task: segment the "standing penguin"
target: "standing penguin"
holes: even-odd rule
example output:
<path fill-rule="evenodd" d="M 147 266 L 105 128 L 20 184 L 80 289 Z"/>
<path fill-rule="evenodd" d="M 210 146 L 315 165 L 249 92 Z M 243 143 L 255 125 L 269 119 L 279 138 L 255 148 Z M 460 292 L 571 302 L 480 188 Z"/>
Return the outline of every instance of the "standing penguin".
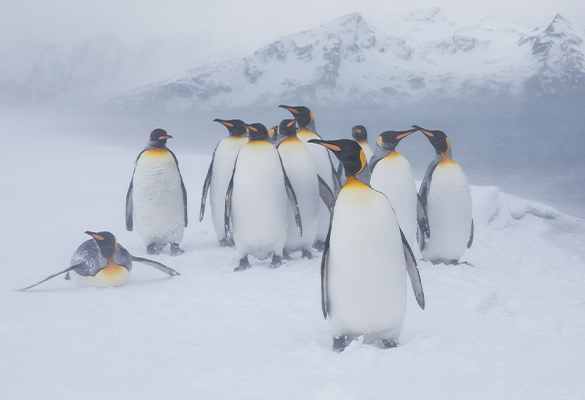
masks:
<path fill-rule="evenodd" d="M 225 203 L 225 196 L 230 179 L 232 175 L 235 161 L 238 153 L 242 146 L 248 142 L 246 126 L 244 122 L 238 119 L 228 120 L 215 119 L 214 121 L 223 124 L 228 130 L 229 136 L 221 140 L 215 148 L 205 181 L 203 186 L 202 193 L 199 221 L 202 221 L 204 215 L 208 191 L 210 191 L 210 196 L 211 210 L 214 229 L 218 240 L 221 247 L 230 246 L 234 245 L 233 240 L 228 241 L 225 235 L 224 219 Z"/>
<path fill-rule="evenodd" d="M 146 246 L 148 254 L 160 254 L 165 246 L 170 243 L 171 247 L 170 254 L 174 256 L 185 253 L 179 246 L 184 234 L 184 228 L 188 225 L 187 208 L 187 195 L 176 157 L 166 146 L 167 139 L 172 138 L 164 129 L 154 129 L 150 135 L 148 144 L 137 157 L 133 174 L 126 197 L 126 226 L 128 231 L 132 231 L 135 220 L 137 230 Z"/>
<path fill-rule="evenodd" d="M 248 255 L 252 255 L 263 260 L 272 254 L 271 268 L 278 268 L 282 263 L 283 250 L 287 234 L 289 201 L 295 217 L 295 223 L 302 237 L 301 219 L 294 191 L 282 165 L 278 151 L 268 140 L 268 133 L 265 126 L 258 123 L 247 125 L 250 141 L 239 150 L 225 199 L 225 220 L 224 225 L 228 239 L 233 235 L 239 258 L 239 265 L 234 270 L 239 271 L 250 268 Z"/>
<path fill-rule="evenodd" d="M 83 286 L 95 286 L 100 287 L 119 286 L 125 283 L 132 268 L 132 262 L 140 262 L 150 265 L 171 276 L 180 275 L 178 272 L 158 262 L 144 258 L 132 256 L 122 245 L 118 243 L 114 235 L 108 231 L 96 232 L 86 231 L 92 238 L 82 243 L 73 254 L 69 267 L 58 273 L 52 275 L 37 283 L 19 290 L 25 291 L 59 275 L 66 273 L 66 279 L 70 279 Z"/>
<path fill-rule="evenodd" d="M 406 131 L 385 131 L 378 136 L 375 154 L 370 160 L 370 167 L 372 171 L 371 180 L 372 188 L 385 194 L 395 210 L 399 224 L 412 249 L 416 245 L 417 223 L 422 234 L 428 238 L 428 221 L 423 208 L 418 206 L 419 200 L 411 167 L 407 159 L 395 150 L 399 142 L 404 138 L 416 131 L 416 128 Z"/>
<path fill-rule="evenodd" d="M 323 254 L 321 271 L 322 293 L 322 308 L 325 319 L 329 319 L 333 338 L 333 349 L 338 352 L 344 350 L 348 342 L 362 335 L 368 344 L 380 340 L 385 348 L 397 346 L 406 310 L 406 272 L 408 272 L 419 306 L 424 309 L 424 295 L 416 262 L 406 239 L 402 233 L 391 205 L 387 198 L 356 178 L 356 174 L 367 165 L 364 151 L 356 142 L 346 139 L 328 141 L 310 140 L 331 150 L 344 165 L 347 181 L 338 196 Z"/>
<path fill-rule="evenodd" d="M 314 117 L 312 112 L 307 107 L 301 106 L 294 107 L 283 105 L 278 106 L 291 112 L 298 125 L 299 129 L 296 136 L 305 144 L 314 163 L 318 174 L 333 191 L 336 196 L 339 191 L 341 186 L 329 154 L 326 149 L 309 142 L 312 139 L 322 139 L 316 132 Z M 320 204 L 319 213 L 319 217 L 315 247 L 322 251 L 328 230 L 330 217 L 330 213 L 325 204 Z"/>
<path fill-rule="evenodd" d="M 317 173 L 310 155 L 306 147 L 297 136 L 296 124 L 294 119 L 284 119 L 277 128 L 278 133 L 283 139 L 279 142 L 278 149 L 284 169 L 290 181 L 296 196 L 300 213 L 303 217 L 303 233 L 301 237 L 296 229 L 293 212 L 290 213 L 284 253 L 285 259 L 291 253 L 298 250 L 302 250 L 302 257 L 312 259 L 311 251 L 317 232 L 317 225 L 319 212 L 320 192 L 325 191 L 329 195 L 324 198 L 329 200 L 329 205 L 332 209 L 334 201 L 334 195 Z"/>
<path fill-rule="evenodd" d="M 458 260 L 464 253 L 466 249 L 471 247 L 473 239 L 472 200 L 469 184 L 463 171 L 459 165 L 452 160 L 450 143 L 446 134 L 438 130 L 429 130 L 413 125 L 413 127 L 421 131 L 428 139 L 435 149 L 437 155 L 435 159 L 428 167 L 419 191 L 422 206 L 427 213 L 430 232 L 429 240 L 421 240 L 425 235 L 419 235 L 419 245 L 424 259 L 433 263 L 458 264 Z"/>
<path fill-rule="evenodd" d="M 357 125 L 352 128 L 352 136 L 355 141 L 358 142 L 364 151 L 367 160 L 369 161 L 373 155 L 373 152 L 368 142 L 367 132 L 366 128 L 362 125 Z"/>

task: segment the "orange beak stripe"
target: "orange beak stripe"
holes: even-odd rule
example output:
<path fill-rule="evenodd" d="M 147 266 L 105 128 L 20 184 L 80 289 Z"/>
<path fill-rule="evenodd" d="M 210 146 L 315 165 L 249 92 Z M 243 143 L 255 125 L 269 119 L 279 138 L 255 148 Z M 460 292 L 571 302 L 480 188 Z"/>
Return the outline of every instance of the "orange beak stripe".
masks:
<path fill-rule="evenodd" d="M 254 131 L 252 132 L 257 132 L 257 129 L 251 126 L 247 126 L 248 129 Z"/>
<path fill-rule="evenodd" d="M 91 236 L 98 240 L 102 241 L 105 239 L 101 236 L 96 234 L 91 234 Z"/>
<path fill-rule="evenodd" d="M 326 147 L 334 151 L 341 151 L 341 148 L 335 145 L 330 144 L 326 143 L 320 143 L 321 145 Z"/>
<path fill-rule="evenodd" d="M 413 133 L 415 131 L 409 131 L 409 132 L 399 135 L 395 138 L 400 139 L 401 139 Z"/>
<path fill-rule="evenodd" d="M 219 122 L 228 127 L 233 127 L 234 125 L 230 123 L 225 121 L 223 121 Z"/>
<path fill-rule="evenodd" d="M 287 124 L 287 127 L 290 127 L 294 125 L 295 123 L 295 121 L 291 121 L 291 122 Z"/>
<path fill-rule="evenodd" d="M 422 132 L 426 135 L 430 137 L 434 137 L 434 135 L 428 131 L 427 131 L 423 129 L 421 129 L 421 133 Z"/>
<path fill-rule="evenodd" d="M 299 112 L 299 111 L 293 108 L 286 107 L 286 109 L 295 114 L 298 114 Z"/>
<path fill-rule="evenodd" d="M 168 139 L 168 136 L 160 136 L 159 139 L 160 140 Z"/>
<path fill-rule="evenodd" d="M 361 130 L 359 129 L 355 129 L 355 132 L 360 133 L 361 133 Z"/>

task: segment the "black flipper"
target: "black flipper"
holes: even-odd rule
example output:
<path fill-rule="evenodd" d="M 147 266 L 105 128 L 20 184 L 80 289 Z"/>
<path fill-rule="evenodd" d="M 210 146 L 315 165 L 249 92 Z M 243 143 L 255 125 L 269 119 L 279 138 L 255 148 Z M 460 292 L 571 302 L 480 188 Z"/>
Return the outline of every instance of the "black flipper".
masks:
<path fill-rule="evenodd" d="M 341 183 L 340 176 L 337 175 L 337 172 L 335 168 L 331 159 L 331 156 L 328 151 L 327 153 L 330 163 L 332 176 L 334 184 L 335 195 L 337 196 L 339 193 L 342 187 Z"/>
<path fill-rule="evenodd" d="M 328 291 L 327 285 L 328 267 L 328 262 L 332 222 L 331 220 L 327 236 L 325 241 L 321 265 L 321 287 L 322 311 L 324 317 L 326 320 L 329 312 Z"/>
<path fill-rule="evenodd" d="M 322 178 L 321 176 L 317 174 L 319 185 L 319 194 L 321 198 L 325 204 L 328 208 L 331 214 L 333 214 L 333 210 L 335 205 L 336 199 L 331 189 L 327 184 Z"/>
<path fill-rule="evenodd" d="M 472 218 L 471 227 L 470 236 L 469 240 L 467 244 L 467 248 L 469 249 L 472 246 L 474 238 L 474 223 Z"/>
<path fill-rule="evenodd" d="M 421 206 L 426 215 L 426 208 L 428 195 L 430 188 L 433 173 L 435 169 L 441 160 L 441 156 L 437 155 L 435 159 L 430 163 L 426 170 L 424 178 L 419 190 L 418 203 L 419 201 L 417 208 Z M 418 241 L 419 247 L 421 251 L 424 249 L 426 242 L 424 239 L 424 234 L 418 234 Z M 421 212 L 417 210 L 417 219 Z M 430 229 L 429 231 L 429 238 L 430 236 Z"/>
<path fill-rule="evenodd" d="M 138 262 L 146 264 L 151 266 L 171 276 L 180 275 L 180 273 L 173 269 L 164 265 L 164 264 L 148 259 L 139 257 L 131 256 L 131 260 L 134 262 Z"/>
<path fill-rule="evenodd" d="M 417 222 L 418 226 L 417 233 L 417 238 L 420 249 L 424 248 L 426 243 L 430 237 L 430 231 L 427 214 L 424 206 L 423 206 L 421 197 L 417 193 Z"/>
<path fill-rule="evenodd" d="M 281 160 L 282 169 L 284 176 L 284 181 L 287 195 L 291 204 L 299 234 L 302 238 L 302 225 L 300 212 L 297 200 L 296 195 L 288 177 L 285 170 Z"/>
<path fill-rule="evenodd" d="M 62 271 L 52 275 L 34 284 L 21 289 L 16 289 L 16 291 L 25 291 L 36 286 L 53 278 L 57 276 L 74 270 L 79 267 L 81 267 L 84 265 L 81 263 L 69 267 Z"/>
<path fill-rule="evenodd" d="M 228 186 L 225 199 L 224 220 L 224 227 L 226 239 L 229 241 L 233 240 L 230 229 L 231 210 L 231 206 L 233 190 L 233 184 L 235 172 L 235 165 L 238 163 L 236 158 L 236 164 L 234 165 L 234 169 Z"/>
<path fill-rule="evenodd" d="M 203 185 L 201 203 L 199 219 L 200 223 L 201 222 L 203 218 L 205 210 L 207 196 L 211 181 L 213 165 L 214 165 L 215 151 L 216 150 L 214 150 L 211 162 L 209 166 L 207 174 Z"/>
<path fill-rule="evenodd" d="M 411 249 L 401 229 L 401 235 L 406 264 L 406 268 L 409 276 L 418 305 L 424 310 L 425 308 L 425 300 L 420 275 L 418 270 L 416 261 Z"/>
<path fill-rule="evenodd" d="M 187 201 L 187 194 L 185 186 L 182 177 L 179 167 L 179 163 L 177 158 L 174 153 L 170 150 L 166 149 L 170 152 L 174 159 L 178 170 L 181 182 L 182 194 L 183 194 L 184 214 L 184 226 L 186 227 L 188 226 L 188 222 Z"/>
<path fill-rule="evenodd" d="M 129 186 L 129 187 L 126 198 L 126 207 L 125 211 L 126 217 L 126 227 L 128 231 L 132 231 L 133 229 L 133 204 L 132 200 L 133 186 L 133 177 L 132 179 Z"/>

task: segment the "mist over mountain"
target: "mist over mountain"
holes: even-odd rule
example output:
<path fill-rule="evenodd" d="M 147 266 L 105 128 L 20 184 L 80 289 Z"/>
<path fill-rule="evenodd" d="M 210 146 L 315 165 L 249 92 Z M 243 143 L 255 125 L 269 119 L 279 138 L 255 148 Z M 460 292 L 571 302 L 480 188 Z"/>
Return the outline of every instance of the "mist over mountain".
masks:
<path fill-rule="evenodd" d="M 132 46 L 113 37 L 95 38 L 67 52 L 55 46 L 16 46 L 6 55 L 21 61 L 0 68 L 0 107 L 43 108 L 47 114 L 68 113 L 59 130 L 118 143 L 143 143 L 149 130 L 161 126 L 183 139 L 181 147 L 208 154 L 226 131 L 212 122 L 214 118 L 237 118 L 272 126 L 291 115 L 277 105 L 305 105 L 313 109 L 319 134 L 327 138 L 349 137 L 352 125 L 363 124 L 369 129 L 371 142 L 384 129 L 407 129 L 413 124 L 445 131 L 451 139 L 454 155 L 474 184 L 498 186 L 511 193 L 549 203 L 570 213 L 585 216 L 585 113 L 585 34 L 574 29 L 564 15 L 551 16 L 550 25 L 531 29 L 495 17 L 462 17 L 434 7 L 407 14 L 381 15 L 371 22 L 355 12 L 312 29 L 278 39 L 245 57 L 209 64 L 213 57 L 204 57 L 197 50 L 198 38 L 166 37 Z M 419 180 L 434 152 L 424 138 L 412 136 L 397 149 L 409 158 Z M 93 113 L 90 120 L 78 119 L 77 110 Z"/>

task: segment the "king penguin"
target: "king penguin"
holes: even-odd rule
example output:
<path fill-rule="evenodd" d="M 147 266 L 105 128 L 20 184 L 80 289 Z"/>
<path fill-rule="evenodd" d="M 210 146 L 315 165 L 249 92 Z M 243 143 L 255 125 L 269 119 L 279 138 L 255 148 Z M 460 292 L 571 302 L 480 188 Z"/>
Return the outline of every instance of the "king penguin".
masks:
<path fill-rule="evenodd" d="M 233 240 L 229 241 L 225 235 L 224 221 L 225 201 L 225 196 L 229 182 L 231 178 L 235 161 L 238 153 L 242 146 L 248 142 L 246 126 L 244 122 L 238 119 L 228 120 L 215 119 L 214 121 L 223 124 L 228 130 L 229 136 L 221 140 L 215 148 L 203 187 L 202 194 L 199 220 L 202 221 L 205 210 L 207 195 L 210 192 L 211 211 L 214 229 L 218 240 L 221 247 L 230 246 L 234 245 Z"/>
<path fill-rule="evenodd" d="M 66 279 L 70 279 L 81 286 L 93 286 L 102 287 L 119 286 L 125 283 L 132 268 L 132 262 L 140 262 L 150 265 L 171 276 L 180 275 L 178 272 L 158 262 L 144 258 L 133 256 L 118 242 L 113 234 L 107 231 L 97 232 L 86 231 L 92 238 L 82 243 L 73 254 L 69 267 L 34 284 L 19 290 L 25 291 L 59 275 L 66 273 Z"/>
<path fill-rule="evenodd" d="M 365 154 L 367 160 L 369 161 L 373 155 L 373 152 L 368 142 L 367 129 L 362 125 L 357 125 L 352 128 L 352 136 L 355 141 L 361 146 Z"/>
<path fill-rule="evenodd" d="M 171 247 L 170 254 L 174 256 L 179 255 L 184 252 L 179 246 L 184 234 L 184 229 L 188 225 L 187 208 L 187 194 L 178 165 L 178 161 L 174 153 L 167 148 L 166 143 L 171 137 L 164 129 L 155 129 L 150 134 L 148 143 L 142 152 L 138 155 L 126 199 L 126 226 L 128 231 L 132 231 L 135 220 L 137 230 L 146 246 L 148 254 L 160 254 L 165 246 L 170 243 Z"/>
<path fill-rule="evenodd" d="M 239 257 L 239 264 L 234 271 L 240 271 L 250 268 L 248 254 L 263 260 L 272 254 L 271 268 L 278 268 L 282 263 L 283 250 L 288 230 L 289 201 L 295 217 L 295 224 L 302 236 L 301 218 L 294 190 L 284 170 L 278 150 L 268 140 L 268 133 L 266 127 L 259 123 L 247 125 L 250 141 L 239 150 L 225 198 L 225 220 L 224 225 L 228 239 L 232 234 Z"/>
<path fill-rule="evenodd" d="M 406 158 L 396 151 L 396 147 L 401 140 L 416 131 L 416 129 L 404 131 L 386 131 L 381 133 L 377 139 L 374 156 L 370 159 L 371 177 L 371 187 L 385 194 L 392 205 L 396 214 L 400 226 L 412 249 L 416 245 L 417 225 L 421 227 L 420 231 L 428 238 L 428 221 L 423 208 L 419 206 L 420 199 L 417 193 L 414 177 L 410 164 Z"/>
<path fill-rule="evenodd" d="M 311 249 L 316 238 L 319 210 L 320 194 L 332 212 L 335 198 L 331 190 L 317 173 L 313 162 L 307 148 L 297 136 L 297 128 L 295 119 L 284 119 L 277 128 L 279 135 L 283 138 L 279 143 L 277 148 L 281 158 L 284 169 L 290 181 L 296 196 L 300 213 L 303 217 L 303 236 L 299 235 L 294 220 L 294 214 L 290 212 L 287 237 L 285 244 L 284 257 L 288 258 L 289 254 L 298 250 L 302 250 L 302 258 L 312 259 Z M 324 190 L 326 194 L 324 198 L 323 194 Z"/>
<path fill-rule="evenodd" d="M 473 239 L 472 201 L 470 189 L 466 176 L 460 166 L 452 160 L 451 147 L 447 134 L 439 130 L 430 130 L 414 125 L 413 127 L 421 131 L 428 139 L 435 149 L 437 157 L 429 164 L 419 191 L 421 206 L 425 209 L 428 219 L 430 234 L 427 240 L 422 240 L 419 234 L 419 245 L 424 259 L 433 263 L 457 264 L 467 248 L 471 247 Z"/>
<path fill-rule="evenodd" d="M 332 140 L 310 140 L 331 150 L 343 164 L 347 179 L 337 198 L 323 254 L 321 269 L 322 295 L 322 309 L 324 317 L 329 320 L 333 338 L 333 349 L 339 352 L 344 350 L 348 342 L 362 335 L 366 344 L 381 340 L 384 348 L 397 346 L 404 319 L 406 306 L 406 275 L 408 271 L 418 304 L 424 310 L 424 294 L 415 259 L 408 243 L 401 230 L 391 205 L 386 196 L 357 179 L 356 174 L 367 166 L 365 153 L 358 143 L 348 139 Z"/>
<path fill-rule="evenodd" d="M 285 109 L 292 114 L 298 125 L 297 137 L 306 145 L 310 155 L 315 165 L 317 172 L 331 189 L 336 196 L 339 191 L 341 186 L 329 154 L 326 149 L 308 142 L 312 139 L 316 139 L 320 140 L 321 138 L 316 132 L 314 116 L 311 110 L 304 106 L 296 106 L 294 107 L 283 105 L 278 106 Z M 315 246 L 318 250 L 322 250 L 328 230 L 330 217 L 330 213 L 327 207 L 324 203 L 320 203 L 319 216 Z"/>

